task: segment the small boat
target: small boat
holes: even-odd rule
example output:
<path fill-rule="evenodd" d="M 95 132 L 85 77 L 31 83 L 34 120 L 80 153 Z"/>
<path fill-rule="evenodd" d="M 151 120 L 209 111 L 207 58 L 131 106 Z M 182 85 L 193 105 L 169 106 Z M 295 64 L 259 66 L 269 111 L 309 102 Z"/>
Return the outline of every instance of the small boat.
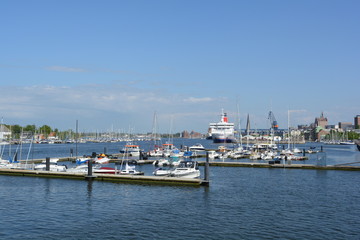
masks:
<path fill-rule="evenodd" d="M 100 164 L 105 164 L 109 163 L 110 159 L 108 157 L 100 155 L 100 156 L 94 159 L 94 162 Z"/>
<path fill-rule="evenodd" d="M 50 158 L 50 164 L 57 164 L 57 163 L 59 160 L 59 158 Z M 42 163 L 46 163 L 46 160 L 43 160 Z"/>
<path fill-rule="evenodd" d="M 119 174 L 122 175 L 144 175 L 144 172 L 138 171 L 136 170 L 134 165 L 130 165 L 129 166 L 128 161 L 126 161 L 125 168 L 120 170 Z"/>
<path fill-rule="evenodd" d="M 93 173 L 104 174 L 112 174 L 119 173 L 119 170 L 116 170 L 115 168 L 100 166 L 102 165 L 92 166 L 92 171 Z M 78 173 L 87 173 L 88 171 L 88 165 L 86 164 L 81 164 L 83 165 L 79 165 L 73 168 L 69 168 L 65 171 L 67 172 Z"/>
<path fill-rule="evenodd" d="M 207 151 L 208 153 L 208 158 L 211 159 L 219 158 L 220 155 L 215 151 L 213 150 Z"/>
<path fill-rule="evenodd" d="M 171 171 L 170 176 L 172 177 L 191 178 L 196 178 L 200 177 L 200 171 L 198 165 L 199 164 L 195 161 L 180 161 L 180 163 L 178 167 Z"/>
<path fill-rule="evenodd" d="M 90 160 L 92 159 L 88 157 L 80 157 L 82 158 L 77 158 L 76 161 L 77 164 L 81 164 L 86 163 Z"/>
<path fill-rule="evenodd" d="M 67 168 L 65 165 L 49 164 L 49 171 L 58 172 L 66 172 Z M 34 170 L 42 171 L 46 171 L 46 164 L 37 164 L 34 166 Z"/>
<path fill-rule="evenodd" d="M 161 159 L 153 161 L 153 165 L 156 166 L 160 166 L 160 167 L 164 166 L 168 166 L 170 165 L 170 161 L 166 159 Z"/>
<path fill-rule="evenodd" d="M 170 175 L 172 171 L 171 169 L 157 168 L 153 173 L 154 176 L 170 176 Z"/>
<path fill-rule="evenodd" d="M 119 173 L 119 170 L 114 169 L 116 168 L 109 167 L 105 167 L 99 166 L 101 167 L 96 167 L 93 169 L 93 173 L 106 174 L 114 174 Z"/>
<path fill-rule="evenodd" d="M 139 145 L 128 144 L 127 146 L 126 144 L 124 148 L 120 150 L 120 153 L 130 156 L 131 156 L 135 157 L 140 156 L 141 149 L 140 149 Z"/>
<path fill-rule="evenodd" d="M 197 144 L 196 144 L 192 146 L 189 147 L 189 151 L 205 151 L 205 149 L 203 145 L 199 143 Z"/>

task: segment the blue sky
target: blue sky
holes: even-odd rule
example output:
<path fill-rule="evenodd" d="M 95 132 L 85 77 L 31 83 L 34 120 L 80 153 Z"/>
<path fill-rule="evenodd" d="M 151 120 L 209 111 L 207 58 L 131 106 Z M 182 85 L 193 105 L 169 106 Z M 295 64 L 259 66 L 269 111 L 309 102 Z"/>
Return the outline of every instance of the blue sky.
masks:
<path fill-rule="evenodd" d="M 217 122 L 222 109 L 228 113 L 230 121 L 235 122 L 239 116 L 243 127 L 248 113 L 254 128 L 269 128 L 268 113 L 272 109 L 281 128 L 287 128 L 287 111 L 291 110 L 290 125 L 309 124 L 323 112 L 331 125 L 341 122 L 352 122 L 355 115 L 360 114 L 359 93 L 360 79 L 360 1 L 309 0 L 299 1 L 277 0 L 232 1 L 192 0 L 105 0 L 42 0 L 3 0 L 1 4 L 0 24 L 1 28 L 0 81 L 1 92 L 0 113 L 6 124 L 35 124 L 39 126 L 46 124 L 62 130 L 75 129 L 75 121 L 79 120 L 79 129 L 86 131 L 106 131 L 112 129 L 119 131 L 152 132 L 154 111 L 156 111 L 159 132 L 178 132 L 184 130 L 206 132 L 209 122 Z"/>

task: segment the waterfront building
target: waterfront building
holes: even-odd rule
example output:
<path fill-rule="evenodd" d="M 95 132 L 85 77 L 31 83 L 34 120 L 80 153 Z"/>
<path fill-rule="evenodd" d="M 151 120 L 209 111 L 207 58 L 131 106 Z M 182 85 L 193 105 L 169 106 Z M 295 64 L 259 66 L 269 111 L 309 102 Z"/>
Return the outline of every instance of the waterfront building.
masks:
<path fill-rule="evenodd" d="M 355 130 L 356 129 L 360 129 L 360 115 L 356 115 L 358 116 L 355 116 L 354 121 Z"/>

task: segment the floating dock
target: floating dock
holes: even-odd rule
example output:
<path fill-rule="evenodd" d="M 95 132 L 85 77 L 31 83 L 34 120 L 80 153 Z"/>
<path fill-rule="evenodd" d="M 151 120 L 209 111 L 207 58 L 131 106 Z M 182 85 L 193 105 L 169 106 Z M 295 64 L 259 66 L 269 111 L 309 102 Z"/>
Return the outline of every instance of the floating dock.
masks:
<path fill-rule="evenodd" d="M 245 162 L 209 162 L 209 166 L 220 167 L 243 167 L 264 168 L 277 168 L 298 169 L 303 169 L 324 170 L 339 170 L 356 171 L 360 171 L 360 166 L 340 165 L 330 165 L 322 166 L 310 164 L 289 164 L 269 163 L 265 163 Z M 205 161 L 198 161 L 199 165 L 201 166 L 205 165 Z"/>
<path fill-rule="evenodd" d="M 66 179 L 85 180 L 116 182 L 144 184 L 169 185 L 174 185 L 197 186 L 209 186 L 209 181 L 201 179 L 182 178 L 172 177 L 159 177 L 153 176 L 131 175 L 105 174 L 94 174 L 90 176 L 84 173 L 73 173 L 63 172 L 43 171 L 31 170 L 9 169 L 0 169 L 0 175 L 20 176 L 33 177 L 58 178 Z"/>

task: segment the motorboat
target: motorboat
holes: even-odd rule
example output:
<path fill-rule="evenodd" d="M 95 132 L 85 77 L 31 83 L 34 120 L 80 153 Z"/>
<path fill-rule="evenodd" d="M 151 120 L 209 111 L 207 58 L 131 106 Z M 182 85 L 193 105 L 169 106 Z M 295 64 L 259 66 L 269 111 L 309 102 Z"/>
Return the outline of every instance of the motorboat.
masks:
<path fill-rule="evenodd" d="M 110 159 L 108 157 L 104 156 L 100 156 L 94 159 L 95 164 L 96 163 L 101 164 L 105 164 L 109 163 Z"/>
<path fill-rule="evenodd" d="M 171 153 L 173 153 L 174 150 L 179 150 L 173 145 L 175 144 L 167 143 L 166 144 L 162 144 L 163 156 L 166 157 L 170 157 Z"/>
<path fill-rule="evenodd" d="M 49 171 L 58 172 L 66 172 L 67 168 L 65 165 L 49 164 Z M 46 164 L 40 163 L 42 164 L 37 164 L 34 166 L 34 170 L 42 171 L 46 171 Z"/>
<path fill-rule="evenodd" d="M 148 155 L 151 157 L 162 157 L 164 154 L 163 149 L 157 146 L 152 150 L 150 152 L 149 150 Z"/>
<path fill-rule="evenodd" d="M 124 146 L 125 147 L 121 149 L 120 152 L 121 153 L 126 155 L 135 157 L 140 156 L 141 149 L 140 149 L 139 145 L 128 144 Z"/>
<path fill-rule="evenodd" d="M 168 166 L 170 165 L 170 161 L 166 159 L 161 159 L 153 161 L 153 165 L 156 166 L 160 166 L 160 167 L 164 166 Z"/>
<path fill-rule="evenodd" d="M 178 167 L 171 171 L 170 175 L 171 177 L 190 178 L 196 178 L 200 177 L 200 171 L 198 165 L 199 164 L 195 161 L 180 161 L 180 163 Z"/>
<path fill-rule="evenodd" d="M 154 170 L 153 175 L 156 176 L 170 176 L 170 175 L 172 171 L 171 169 L 158 168 Z"/>
<path fill-rule="evenodd" d="M 213 150 L 209 150 L 211 151 L 207 151 L 208 155 L 208 158 L 211 159 L 219 158 L 220 154 Z"/>
<path fill-rule="evenodd" d="M 133 165 L 129 165 L 127 160 L 124 168 L 125 169 L 121 169 L 119 173 L 119 174 L 124 175 L 144 175 L 144 172 L 138 171 L 137 171 L 135 166 Z"/>
<path fill-rule="evenodd" d="M 120 171 L 116 169 L 111 167 L 107 167 L 99 165 L 95 165 L 92 167 L 92 171 L 93 173 L 104 174 L 116 174 L 120 172 Z M 83 164 L 72 168 L 68 168 L 66 171 L 66 172 L 79 173 L 88 173 L 88 166 L 87 164 Z"/>
<path fill-rule="evenodd" d="M 76 161 L 77 164 L 81 164 L 86 163 L 90 160 L 92 159 L 88 157 L 79 157 L 81 158 L 77 158 Z"/>
<path fill-rule="evenodd" d="M 189 147 L 189 151 L 205 151 L 205 149 L 203 145 L 199 143 L 198 143 L 194 145 Z"/>

